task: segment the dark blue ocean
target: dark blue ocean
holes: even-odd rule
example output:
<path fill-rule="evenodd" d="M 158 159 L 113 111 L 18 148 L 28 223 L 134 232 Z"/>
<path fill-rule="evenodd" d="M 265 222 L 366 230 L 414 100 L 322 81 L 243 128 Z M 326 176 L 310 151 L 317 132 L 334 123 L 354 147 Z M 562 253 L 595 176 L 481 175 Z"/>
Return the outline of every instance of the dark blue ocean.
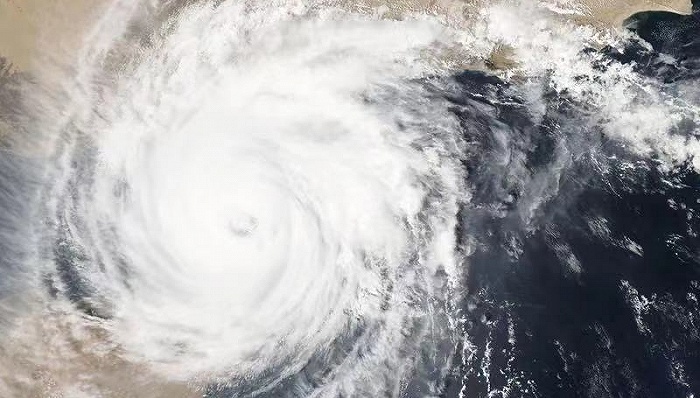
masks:
<path fill-rule="evenodd" d="M 452 361 L 446 377 L 434 384 L 441 370 L 425 367 L 402 386 L 401 397 L 490 398 L 540 397 L 545 398 L 692 398 L 700 395 L 700 176 L 690 162 L 669 168 L 656 156 L 641 156 L 605 134 L 595 108 L 564 91 L 548 90 L 548 76 L 541 76 L 542 102 L 535 111 L 529 97 L 533 81 L 504 80 L 485 70 L 465 70 L 452 76 L 436 76 L 411 82 L 424 88 L 435 101 L 443 101 L 458 121 L 466 149 L 460 160 L 466 176 L 465 185 L 474 196 L 460 204 L 455 247 L 462 249 L 466 269 L 459 304 L 462 319 L 457 328 L 461 337 L 456 345 L 438 344 L 437 352 Z M 652 80 L 669 96 L 700 81 L 700 4 L 692 15 L 680 15 L 668 12 L 643 12 L 630 16 L 624 24 L 634 35 L 621 47 L 590 48 L 600 70 L 621 64 Z M 36 216 L 29 204 L 35 195 L 43 166 L 35 159 L 3 148 L 0 152 L 0 264 L 0 301 L 23 291 L 20 263 L 31 253 L 23 245 L 29 235 L 29 225 L 18 225 L 14 220 L 29 220 Z M 111 315 L 94 304 L 93 296 L 99 295 L 84 273 L 82 254 L 65 244 L 72 237 L 68 231 L 50 247 L 57 271 L 45 279 L 46 288 L 53 297 L 62 295 L 88 318 L 109 319 Z M 317 364 L 342 363 L 331 348 L 271 389 L 260 389 L 259 379 L 242 377 L 240 384 L 211 383 L 201 393 L 208 397 L 264 396 L 269 397 L 312 396 L 311 388 L 324 383 L 333 374 Z M 27 123 L 12 101 L 22 95 L 0 63 L 0 120 L 19 130 Z M 697 139 L 700 127 L 690 120 L 677 126 L 673 136 Z M 365 331 L 359 328 L 358 335 L 337 340 L 345 356 Z M 95 166 L 73 160 L 76 171 Z M 69 223 L 73 209 L 67 205 L 64 217 Z M 274 369 L 263 376 L 274 380 Z M 80 177 L 90 181 L 89 171 Z M 302 384 L 310 389 L 293 389 Z"/>
<path fill-rule="evenodd" d="M 518 89 L 481 73 L 467 72 L 454 78 L 463 90 L 452 99 L 470 138 L 475 136 L 482 146 L 468 166 L 478 197 L 473 206 L 463 209 L 465 235 L 475 236 L 480 248 L 471 257 L 468 281 L 469 295 L 464 305 L 469 315 L 465 329 L 473 345 L 465 348 L 461 366 L 456 366 L 444 397 L 493 397 L 694 397 L 700 392 L 700 189 L 700 176 L 689 166 L 669 172 L 660 172 L 654 159 L 639 159 L 605 137 L 581 147 L 576 142 L 576 135 L 595 135 L 595 126 L 585 124 L 585 104 L 577 104 L 562 96 L 550 96 L 544 120 L 534 123 L 519 104 Z M 685 16 L 664 12 L 643 12 L 630 17 L 625 24 L 654 47 L 650 49 L 630 40 L 624 53 L 611 48 L 601 49 L 611 58 L 634 65 L 636 72 L 659 79 L 669 91 L 680 82 L 695 81 L 700 73 L 700 14 Z M 557 179 L 558 193 L 525 222 L 523 217 L 543 178 L 554 169 L 562 148 L 575 159 Z M 525 152 L 527 174 L 514 176 L 508 163 L 494 169 L 493 162 L 512 150 Z M 692 136 L 698 127 L 690 124 L 676 134 Z M 507 136 L 506 140 L 493 140 L 494 131 Z M 671 62 L 664 60 L 664 53 L 675 57 Z"/>

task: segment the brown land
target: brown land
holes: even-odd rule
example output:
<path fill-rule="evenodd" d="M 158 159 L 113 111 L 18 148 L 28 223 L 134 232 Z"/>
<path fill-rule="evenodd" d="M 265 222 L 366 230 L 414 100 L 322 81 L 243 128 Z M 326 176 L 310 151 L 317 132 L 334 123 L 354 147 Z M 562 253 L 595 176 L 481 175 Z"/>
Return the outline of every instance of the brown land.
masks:
<path fill-rule="evenodd" d="M 691 11 L 691 0 L 580 0 L 581 5 L 586 9 L 587 15 L 579 20 L 583 22 L 597 25 L 612 26 L 620 26 L 623 20 L 636 12 L 645 11 L 670 11 L 683 14 L 689 14 Z"/>
<path fill-rule="evenodd" d="M 4 57 L 18 70 L 31 70 L 37 67 L 36 63 L 38 51 L 51 51 L 53 56 L 62 56 L 72 53 L 80 46 L 82 33 L 90 26 L 91 20 L 105 2 L 104 0 L 0 0 L 0 56 Z"/>
<path fill-rule="evenodd" d="M 0 396 L 51 397 L 70 397 L 76 385 L 99 391 L 103 397 L 191 397 L 200 395 L 186 385 L 159 380 L 146 369 L 122 359 L 118 349 L 109 345 L 103 331 L 83 329 L 78 337 L 73 326 L 67 325 L 58 313 L 26 320 L 13 332 L 22 336 L 15 345 L 0 345 Z M 36 72 L 46 67 L 45 61 L 49 59 L 69 63 L 81 45 L 83 36 L 93 23 L 101 8 L 108 0 L 0 0 L 0 57 L 6 58 L 16 71 Z M 690 0 L 580 0 L 586 16 L 574 18 L 579 22 L 605 27 L 619 26 L 623 19 L 636 12 L 644 10 L 663 10 L 684 13 L 690 13 Z M 338 0 L 358 8 L 386 5 L 386 13 L 399 12 L 407 9 L 420 10 L 427 9 L 452 15 L 473 10 L 489 0 L 363 0 Z M 499 64 L 509 61 L 506 50 Z M 7 129 L 0 118 L 0 132 Z"/>
<path fill-rule="evenodd" d="M 18 70 L 32 70 L 38 67 L 37 56 L 41 52 L 49 52 L 58 57 L 70 56 L 80 46 L 82 35 L 94 20 L 95 16 L 107 0 L 0 0 L 0 56 L 5 57 Z M 690 13 L 690 0 L 579 0 L 586 13 L 585 17 L 576 17 L 580 22 L 606 26 L 617 26 L 628 16 L 641 10 L 663 10 L 684 13 Z M 411 9 L 417 10 L 428 9 L 445 12 L 449 14 L 464 9 L 464 4 L 469 4 L 468 9 L 472 9 L 480 3 L 485 4 L 484 0 L 345 0 L 342 2 L 370 6 L 386 5 L 389 11 Z"/>
<path fill-rule="evenodd" d="M 97 325 L 91 325 L 89 321 L 80 321 L 60 311 L 51 311 L 32 318 L 24 318 L 4 338 L 15 341 L 14 344 L 0 346 L 0 397 L 53 398 L 75 398 L 92 397 L 115 398 L 194 398 L 203 396 L 196 389 L 184 383 L 167 381 L 152 372 L 145 366 L 127 360 L 117 345 L 111 343 L 106 331 Z"/>

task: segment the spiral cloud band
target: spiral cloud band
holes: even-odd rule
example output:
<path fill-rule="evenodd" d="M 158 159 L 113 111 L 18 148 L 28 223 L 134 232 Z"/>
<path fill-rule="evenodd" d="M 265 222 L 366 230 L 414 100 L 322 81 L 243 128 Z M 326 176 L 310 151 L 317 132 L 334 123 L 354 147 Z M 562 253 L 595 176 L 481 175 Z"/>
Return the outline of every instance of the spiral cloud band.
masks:
<path fill-rule="evenodd" d="M 700 14 L 640 13 L 626 29 L 612 30 L 588 24 L 582 1 L 344 0 L 104 0 L 77 44 L 38 47 L 34 69 L 14 74 L 0 57 L 0 331 L 0 397 L 112 398 L 586 396 L 688 396 L 697 377 L 698 319 L 697 223 L 700 156 L 697 26 Z"/>
<path fill-rule="evenodd" d="M 92 109 L 78 111 L 65 129 L 54 191 L 61 197 L 48 212 L 55 215 L 54 288 L 97 323 L 128 360 L 144 364 L 167 380 L 212 383 L 265 392 L 303 371 L 307 377 L 294 383 L 298 389 L 321 385 L 314 392 L 376 394 L 396 391 L 415 369 L 433 369 L 437 379 L 446 365 L 454 344 L 454 285 L 458 278 L 455 246 L 455 225 L 463 177 L 459 163 L 458 124 L 439 100 L 425 101 L 430 92 L 416 81 L 432 72 L 425 50 L 449 39 L 444 26 L 427 20 L 390 21 L 285 3 L 262 5 L 229 2 L 216 6 L 191 6 L 163 24 L 168 32 L 140 54 L 120 54 L 130 61 L 126 71 L 109 72 L 108 59 L 97 57 L 85 66 L 86 84 L 81 93 Z M 111 57 L 129 37 L 128 31 L 111 39 Z"/>

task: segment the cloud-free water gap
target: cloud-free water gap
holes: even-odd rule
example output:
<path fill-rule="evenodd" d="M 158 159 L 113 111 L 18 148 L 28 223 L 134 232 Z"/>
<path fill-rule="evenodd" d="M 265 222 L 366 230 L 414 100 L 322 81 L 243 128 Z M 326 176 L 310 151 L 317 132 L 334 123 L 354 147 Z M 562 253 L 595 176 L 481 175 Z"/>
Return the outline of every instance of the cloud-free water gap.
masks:
<path fill-rule="evenodd" d="M 621 314 L 628 310 L 645 334 L 658 309 L 693 312 L 675 296 L 652 296 L 643 273 L 628 272 L 640 257 L 658 252 L 606 208 L 609 196 L 644 191 L 650 198 L 664 187 L 693 186 L 695 146 L 692 77 L 674 78 L 672 87 L 622 57 L 628 38 L 599 35 L 593 30 L 568 23 L 527 2 L 484 6 L 475 25 L 459 25 L 438 15 L 356 13 L 322 4 L 280 2 L 265 5 L 232 2 L 153 5 L 149 10 L 127 1 L 115 2 L 81 54 L 75 80 L 60 94 L 35 89 L 27 106 L 46 111 L 28 128 L 53 150 L 32 209 L 11 223 L 33 225 L 37 234 L 23 244 L 35 256 L 24 261 L 33 274 L 16 278 L 36 284 L 27 289 L 39 319 L 20 315 L 13 349 L 3 349 L 54 376 L 63 394 L 116 395 L 111 378 L 130 373 L 135 396 L 446 396 L 552 391 L 547 374 L 561 359 L 574 373 L 562 375 L 568 392 L 603 378 L 578 374 L 588 368 L 604 373 L 606 356 L 583 358 L 595 367 L 565 362 L 582 348 L 573 347 L 566 327 L 532 321 L 570 315 L 567 292 L 580 293 L 595 307 L 598 292 L 582 288 L 599 274 L 577 234 L 595 224 L 598 250 L 619 259 L 619 272 L 602 284 Z M 517 62 L 506 71 L 461 71 L 454 59 L 465 54 L 477 58 L 504 44 Z M 667 241 L 684 261 L 694 261 L 690 235 L 695 221 L 688 197 L 679 194 L 674 206 L 686 218 Z M 591 332 L 593 346 L 604 341 L 631 355 L 598 313 L 583 313 L 577 325 Z M 685 383 L 694 369 L 673 350 L 673 375 Z M 555 354 L 542 372 L 522 365 L 523 360 Z M 647 216 L 665 201 L 655 197 L 639 206 Z M 548 288 L 566 285 L 565 293 L 536 301 Z M 610 381 L 622 374 L 643 375 L 646 368 L 627 367 L 628 373 L 612 369 Z M 57 338 L 47 343 L 25 331 L 32 328 Z M 542 342 L 551 330 L 558 339 L 551 346 Z M 516 21 L 520 31 L 507 30 L 504 21 Z M 532 302 L 545 310 L 528 312 Z"/>

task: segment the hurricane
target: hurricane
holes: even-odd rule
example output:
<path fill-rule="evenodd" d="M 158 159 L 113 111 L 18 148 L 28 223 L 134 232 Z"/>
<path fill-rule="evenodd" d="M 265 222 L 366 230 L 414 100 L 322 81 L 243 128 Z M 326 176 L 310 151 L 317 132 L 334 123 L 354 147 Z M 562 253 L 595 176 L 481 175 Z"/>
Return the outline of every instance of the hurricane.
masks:
<path fill-rule="evenodd" d="M 61 397 L 692 397 L 700 391 L 699 258 L 700 165 L 697 14 L 639 10 L 613 28 L 589 22 L 596 10 L 588 3 L 542 1 L 470 2 L 274 0 L 172 1 L 112 0 L 96 5 L 75 46 L 41 48 L 33 70 L 5 68 L 0 82 L 0 207 L 0 391 L 2 396 Z"/>

